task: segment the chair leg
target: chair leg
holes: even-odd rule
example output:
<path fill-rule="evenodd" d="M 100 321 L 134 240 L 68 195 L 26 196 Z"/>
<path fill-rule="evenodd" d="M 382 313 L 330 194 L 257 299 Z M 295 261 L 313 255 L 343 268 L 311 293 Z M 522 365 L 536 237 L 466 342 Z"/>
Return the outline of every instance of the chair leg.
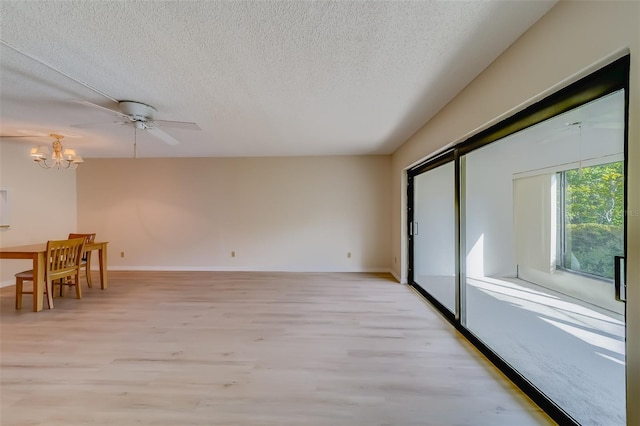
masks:
<path fill-rule="evenodd" d="M 47 300 L 48 305 L 49 309 L 53 309 L 53 300 L 54 286 L 52 281 L 47 280 L 45 283 L 45 288 L 44 290 L 46 294 Z"/>
<path fill-rule="evenodd" d="M 20 310 L 22 307 L 22 299 L 23 283 L 23 279 L 21 278 L 16 278 L 16 301 L 15 306 L 16 310 Z"/>
<path fill-rule="evenodd" d="M 91 276 L 90 272 L 88 268 L 85 269 L 86 274 L 86 278 L 87 282 L 89 288 L 92 288 L 92 283 Z"/>
<path fill-rule="evenodd" d="M 87 257 L 87 261 L 85 265 L 85 269 L 87 282 L 89 288 L 92 288 L 91 271 L 91 265 L 90 267 L 91 261 L 91 259 L 90 252 Z"/>
<path fill-rule="evenodd" d="M 82 298 L 82 294 L 80 282 L 80 271 L 78 270 L 76 275 L 75 276 L 76 297 L 77 299 L 81 299 Z"/>

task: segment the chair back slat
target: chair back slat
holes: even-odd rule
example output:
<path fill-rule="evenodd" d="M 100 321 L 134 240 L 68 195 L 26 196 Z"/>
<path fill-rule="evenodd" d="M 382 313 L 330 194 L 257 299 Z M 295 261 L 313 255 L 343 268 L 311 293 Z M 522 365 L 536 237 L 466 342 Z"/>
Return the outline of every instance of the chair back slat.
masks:
<path fill-rule="evenodd" d="M 91 244 L 95 241 L 96 233 L 69 233 L 68 237 L 69 239 L 73 239 L 83 237 L 85 238 L 85 245 L 87 244 Z M 89 255 L 90 255 L 90 251 L 89 253 L 83 253 L 82 259 L 85 263 L 86 262 Z"/>
<path fill-rule="evenodd" d="M 79 270 L 81 260 L 84 246 L 86 240 L 83 236 L 79 238 L 64 240 L 52 240 L 47 242 L 47 257 L 48 261 L 46 266 L 45 275 L 45 279 L 49 280 L 53 280 L 73 275 Z"/>

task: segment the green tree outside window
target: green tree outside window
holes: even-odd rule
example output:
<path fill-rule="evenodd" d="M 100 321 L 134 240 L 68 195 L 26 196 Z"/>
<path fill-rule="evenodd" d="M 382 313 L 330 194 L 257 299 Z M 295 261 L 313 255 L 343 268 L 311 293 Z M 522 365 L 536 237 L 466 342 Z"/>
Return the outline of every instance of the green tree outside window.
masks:
<path fill-rule="evenodd" d="M 563 172 L 564 184 L 564 217 L 561 222 L 564 227 L 564 249 L 563 266 L 568 269 L 609 279 L 614 278 L 613 258 L 617 255 L 623 255 L 624 197 L 624 185 L 623 162 L 616 162 L 607 164 L 570 170 Z"/>

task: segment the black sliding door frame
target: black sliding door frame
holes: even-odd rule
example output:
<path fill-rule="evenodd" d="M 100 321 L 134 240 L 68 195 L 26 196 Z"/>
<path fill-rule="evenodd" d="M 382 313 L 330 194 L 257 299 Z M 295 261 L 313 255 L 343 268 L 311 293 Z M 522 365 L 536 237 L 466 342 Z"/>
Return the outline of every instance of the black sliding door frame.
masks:
<path fill-rule="evenodd" d="M 625 95 L 624 116 L 625 120 L 624 143 L 624 211 L 627 212 L 627 203 L 629 96 L 629 72 L 630 58 L 628 54 L 591 74 L 535 103 L 510 117 L 470 137 L 454 147 L 431 158 L 407 171 L 407 220 L 409 265 L 408 272 L 408 283 L 428 300 L 475 346 L 513 382 L 557 422 L 564 425 L 579 425 L 574 419 L 469 330 L 466 326 L 465 303 L 465 260 L 466 256 L 464 219 L 465 209 L 465 159 L 464 155 L 505 137 L 619 90 L 623 89 Z M 411 226 L 414 221 L 414 178 L 423 173 L 453 161 L 455 168 L 455 196 L 456 296 L 455 315 L 415 282 L 414 243 Z M 623 244 L 625 256 L 627 249 L 627 222 L 625 219 Z"/>

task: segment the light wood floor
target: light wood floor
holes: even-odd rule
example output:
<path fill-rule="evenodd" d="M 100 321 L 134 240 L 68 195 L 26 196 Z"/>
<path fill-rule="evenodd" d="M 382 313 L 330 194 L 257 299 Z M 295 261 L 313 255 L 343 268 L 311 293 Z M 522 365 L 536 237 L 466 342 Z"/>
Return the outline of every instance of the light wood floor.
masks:
<path fill-rule="evenodd" d="M 55 310 L 33 313 L 27 297 L 22 311 L 14 311 L 14 286 L 0 290 L 1 348 L 0 425 L 80 425 L 101 424 L 124 425 L 364 425 L 469 425 L 514 426 L 554 424 L 511 384 L 420 297 L 384 274 L 331 274 L 208 272 L 110 272 L 109 290 L 83 288 L 85 298 L 76 301 L 71 294 L 57 299 Z"/>

